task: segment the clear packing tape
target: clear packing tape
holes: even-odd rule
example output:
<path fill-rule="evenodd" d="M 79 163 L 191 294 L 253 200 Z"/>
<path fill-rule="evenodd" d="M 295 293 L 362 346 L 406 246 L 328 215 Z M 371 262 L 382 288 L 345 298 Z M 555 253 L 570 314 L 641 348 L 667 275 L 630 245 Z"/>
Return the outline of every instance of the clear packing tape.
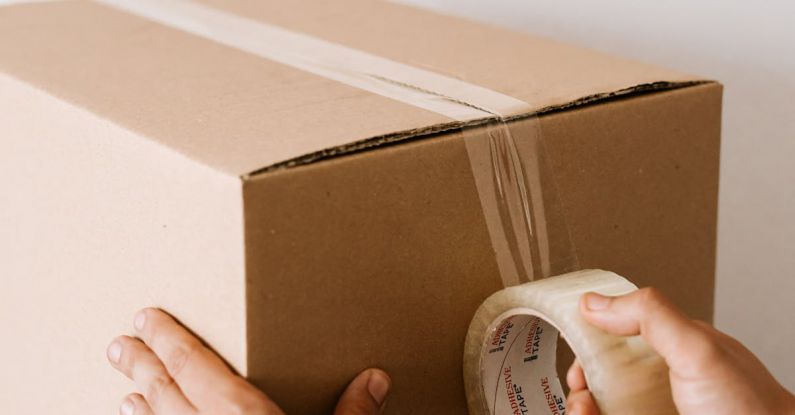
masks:
<path fill-rule="evenodd" d="M 598 270 L 586 270 L 508 288 L 495 293 L 482 304 L 472 321 L 466 339 L 464 359 L 464 375 L 469 411 L 471 415 L 534 414 L 564 415 L 566 411 L 564 392 L 557 376 L 555 361 L 558 335 L 562 335 L 574 352 L 583 370 L 590 390 L 603 415 L 628 414 L 677 415 L 671 394 L 667 367 L 663 359 L 638 336 L 622 337 L 608 334 L 590 325 L 579 315 L 578 302 L 583 293 L 591 291 L 607 295 L 621 295 L 637 290 L 633 284 L 614 273 Z"/>
<path fill-rule="evenodd" d="M 629 414 L 672 415 L 677 413 L 672 400 L 667 367 L 663 359 L 638 336 L 625 337 L 613 336 L 589 324 L 580 316 L 578 303 L 582 294 L 591 291 L 613 296 L 633 292 L 638 288 L 622 277 L 610 272 L 598 270 L 575 271 L 579 265 L 542 137 L 539 118 L 534 117 L 509 121 L 500 119 L 485 126 L 463 131 L 473 173 L 504 289 L 492 295 L 479 307 L 469 327 L 464 348 L 464 379 L 469 411 L 473 415 L 536 414 L 565 415 L 566 399 L 558 374 L 558 338 L 562 337 L 574 353 L 583 369 L 590 390 L 603 415 Z"/>
<path fill-rule="evenodd" d="M 539 121 L 530 105 L 515 98 L 466 81 L 416 67 L 232 13 L 192 0 L 97 0 L 104 5 L 233 48 L 448 117 L 452 122 L 443 128 L 461 128 L 502 283 L 507 288 L 491 296 L 477 312 L 467 338 L 465 357 L 465 381 L 472 414 L 566 413 L 561 386 L 554 372 L 556 333 L 561 332 L 581 361 L 590 387 L 604 414 L 673 414 L 664 363 L 638 338 L 615 338 L 586 325 L 577 315 L 576 300 L 582 292 L 591 290 L 613 295 L 632 291 L 635 287 L 617 275 L 599 271 L 580 272 L 561 278 L 543 278 L 580 269 L 544 146 Z M 531 347 L 530 366 L 513 365 L 513 360 L 529 358 L 521 354 L 529 338 Z M 518 407 L 521 398 L 533 408 Z M 494 353 L 493 340 L 502 343 Z M 510 364 L 510 389 L 506 364 Z"/>
<path fill-rule="evenodd" d="M 507 122 L 496 113 L 497 118 L 484 126 L 468 129 L 462 131 L 473 174 L 498 267 L 504 286 L 511 286 L 578 269 L 578 259 L 572 243 L 543 140 L 538 117 L 532 116 Z"/>

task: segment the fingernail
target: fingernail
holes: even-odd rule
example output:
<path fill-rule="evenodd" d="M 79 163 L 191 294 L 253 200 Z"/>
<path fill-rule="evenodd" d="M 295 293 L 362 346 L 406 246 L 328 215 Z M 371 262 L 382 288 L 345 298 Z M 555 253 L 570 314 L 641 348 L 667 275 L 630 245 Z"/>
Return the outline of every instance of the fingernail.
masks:
<path fill-rule="evenodd" d="M 382 372 L 373 370 L 367 384 L 368 391 L 372 397 L 377 403 L 379 406 L 383 404 L 387 396 L 390 386 L 390 379 Z"/>
<path fill-rule="evenodd" d="M 130 399 L 126 399 L 122 404 L 120 408 L 120 411 L 121 415 L 133 415 L 135 410 L 135 408 L 134 404 Z"/>
<path fill-rule="evenodd" d="M 146 322 L 146 315 L 145 310 L 140 310 L 136 315 L 134 319 L 134 324 L 135 328 L 139 331 L 143 330 L 144 327 Z"/>
<path fill-rule="evenodd" d="M 114 341 L 107 349 L 107 355 L 111 362 L 118 364 L 120 360 L 122 352 L 122 347 L 120 343 Z"/>
<path fill-rule="evenodd" d="M 611 301 L 611 298 L 595 293 L 588 293 L 585 297 L 585 304 L 586 308 L 592 311 L 598 311 L 606 309 L 609 305 Z"/>

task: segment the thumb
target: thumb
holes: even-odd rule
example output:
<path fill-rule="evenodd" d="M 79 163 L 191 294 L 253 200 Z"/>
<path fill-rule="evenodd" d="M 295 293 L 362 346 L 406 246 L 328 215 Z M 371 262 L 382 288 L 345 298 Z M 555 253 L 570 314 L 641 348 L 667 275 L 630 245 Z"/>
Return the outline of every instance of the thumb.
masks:
<path fill-rule="evenodd" d="M 385 405 L 387 395 L 391 386 L 391 381 L 388 375 L 380 369 L 367 369 L 358 375 L 349 385 L 340 399 L 334 413 L 336 415 L 375 415 L 381 413 Z"/>
<path fill-rule="evenodd" d="M 580 299 L 580 311 L 584 318 L 591 324 L 604 330 L 609 333 L 622 336 L 639 335 L 666 360 L 667 365 L 674 371 L 687 371 L 695 359 L 699 359 L 698 352 L 710 349 L 712 343 L 701 327 L 687 317 L 655 288 L 645 288 L 619 297 L 609 297 L 594 293 L 587 293 Z"/>

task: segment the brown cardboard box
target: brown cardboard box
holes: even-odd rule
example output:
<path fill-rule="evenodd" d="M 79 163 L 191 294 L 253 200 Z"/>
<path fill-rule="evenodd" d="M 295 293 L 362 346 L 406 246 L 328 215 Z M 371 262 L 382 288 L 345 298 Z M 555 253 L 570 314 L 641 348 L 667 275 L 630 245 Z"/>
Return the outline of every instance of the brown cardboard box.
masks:
<path fill-rule="evenodd" d="M 0 411 L 9 414 L 112 414 L 121 397 L 133 388 L 105 363 L 104 348 L 115 335 L 129 331 L 134 310 L 147 305 L 160 306 L 176 315 L 292 414 L 329 413 L 344 385 L 363 367 L 385 367 L 395 382 L 388 413 L 465 413 L 460 359 L 466 327 L 480 301 L 502 286 L 460 127 L 450 118 L 204 39 L 107 6 L 91 3 L 44 3 L 0 7 L 0 324 L 4 329 L 0 350 Z M 710 320 L 712 314 L 721 99 L 721 85 L 647 65 L 397 5 L 362 0 L 277 2 L 200 0 L 204 4 L 454 78 L 520 99 L 539 117 L 512 122 L 539 122 L 563 215 L 581 267 L 610 269 L 645 285 L 657 285 L 695 318 Z"/>

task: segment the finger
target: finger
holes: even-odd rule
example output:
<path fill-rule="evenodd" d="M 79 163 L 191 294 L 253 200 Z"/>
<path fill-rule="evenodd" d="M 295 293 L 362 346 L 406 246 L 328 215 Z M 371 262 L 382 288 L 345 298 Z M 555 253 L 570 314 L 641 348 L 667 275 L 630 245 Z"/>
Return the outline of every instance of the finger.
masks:
<path fill-rule="evenodd" d="M 570 393 L 566 405 L 566 413 L 573 415 L 599 415 L 600 412 L 591 394 L 588 390 L 578 390 L 580 391 Z"/>
<path fill-rule="evenodd" d="M 120 336 L 112 342 L 108 349 L 108 358 L 113 366 L 135 382 L 138 391 L 142 393 L 150 407 L 156 414 L 181 415 L 190 415 L 195 413 L 194 408 L 168 374 L 162 363 L 152 351 L 142 342 L 128 336 Z"/>
<path fill-rule="evenodd" d="M 714 347 L 714 343 L 706 333 L 671 304 L 658 290 L 651 288 L 644 288 L 626 295 L 617 297 L 608 297 L 593 293 L 586 293 L 580 300 L 580 310 L 585 319 L 594 325 L 612 334 L 627 336 L 640 334 L 664 359 L 672 370 L 687 369 L 695 359 L 702 359 L 701 352 L 707 352 Z"/>
<path fill-rule="evenodd" d="M 573 393 L 582 390 L 587 389 L 586 379 L 585 378 L 584 373 L 576 358 L 570 367 L 567 373 L 566 380 L 570 390 Z"/>
<path fill-rule="evenodd" d="M 358 375 L 349 385 L 340 399 L 334 413 L 336 415 L 371 415 L 380 414 L 385 406 L 388 393 L 391 386 L 391 380 L 386 373 L 378 369 L 368 369 Z"/>
<path fill-rule="evenodd" d="M 141 394 L 134 393 L 127 396 L 123 401 L 120 407 L 119 415 L 155 415 Z"/>
<path fill-rule="evenodd" d="M 136 314 L 134 326 L 138 335 L 163 363 L 168 373 L 176 382 L 179 387 L 191 401 L 199 408 L 205 408 L 214 404 L 216 391 L 231 388 L 236 385 L 238 376 L 233 373 L 220 357 L 210 350 L 198 339 L 170 316 L 161 310 L 153 308 L 146 308 Z"/>

